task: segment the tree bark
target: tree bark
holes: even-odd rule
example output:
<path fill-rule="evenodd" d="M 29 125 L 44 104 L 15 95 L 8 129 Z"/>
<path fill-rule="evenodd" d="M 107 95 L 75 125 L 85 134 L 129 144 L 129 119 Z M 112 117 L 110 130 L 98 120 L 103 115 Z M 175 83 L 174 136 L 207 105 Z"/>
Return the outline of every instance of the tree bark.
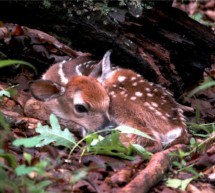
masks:
<path fill-rule="evenodd" d="M 183 12 L 175 8 L 171 7 L 170 3 L 158 2 L 155 1 L 152 9 L 143 9 L 140 15 L 136 15 L 126 7 L 119 7 L 115 1 L 109 3 L 110 7 L 117 11 L 109 11 L 107 15 L 102 15 L 101 10 L 95 11 L 83 7 L 83 3 L 61 2 L 52 1 L 50 7 L 44 6 L 42 2 L 28 1 L 5 1 L 0 3 L 0 18 L 5 22 L 11 22 L 41 30 L 47 33 L 54 33 L 58 39 L 66 43 L 74 49 L 90 52 L 100 59 L 106 50 L 113 49 L 112 62 L 125 68 L 130 68 L 141 74 L 147 79 L 154 82 L 159 83 L 173 91 L 177 99 L 185 90 L 195 85 L 202 77 L 205 68 L 210 68 L 211 64 L 215 63 L 215 36 L 209 28 L 198 23 L 190 18 Z"/>

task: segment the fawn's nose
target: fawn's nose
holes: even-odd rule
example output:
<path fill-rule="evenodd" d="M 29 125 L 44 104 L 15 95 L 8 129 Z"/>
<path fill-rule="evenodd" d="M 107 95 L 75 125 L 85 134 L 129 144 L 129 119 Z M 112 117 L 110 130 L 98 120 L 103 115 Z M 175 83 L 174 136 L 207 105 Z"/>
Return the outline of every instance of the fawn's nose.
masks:
<path fill-rule="evenodd" d="M 101 129 L 104 131 L 100 133 L 102 134 L 100 135 L 105 136 L 110 134 L 112 129 L 115 129 L 118 125 L 115 121 L 111 121 Z"/>

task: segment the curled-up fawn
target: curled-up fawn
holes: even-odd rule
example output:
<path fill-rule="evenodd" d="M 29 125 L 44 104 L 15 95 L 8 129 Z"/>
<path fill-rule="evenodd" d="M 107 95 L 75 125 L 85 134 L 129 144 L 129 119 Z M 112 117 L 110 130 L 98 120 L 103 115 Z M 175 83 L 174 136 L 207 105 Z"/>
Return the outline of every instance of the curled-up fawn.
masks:
<path fill-rule="evenodd" d="M 32 114 L 32 108 L 38 118 L 47 120 L 50 112 L 65 120 L 69 121 L 69 125 L 85 134 L 89 130 L 94 131 L 99 129 L 108 128 L 118 125 L 126 125 L 144 132 L 156 140 L 150 140 L 134 134 L 121 135 L 121 139 L 123 143 L 136 143 L 141 145 L 152 151 L 158 151 L 165 147 L 176 144 L 188 142 L 188 136 L 185 121 L 181 107 L 174 99 L 171 93 L 159 85 L 147 81 L 142 76 L 131 70 L 122 68 L 112 67 L 110 60 L 111 51 L 108 51 L 100 62 L 92 61 L 91 58 L 85 56 L 66 62 L 58 63 L 50 67 L 40 80 L 35 81 L 30 84 L 30 90 L 35 99 L 31 99 L 27 102 L 25 110 L 27 114 Z"/>

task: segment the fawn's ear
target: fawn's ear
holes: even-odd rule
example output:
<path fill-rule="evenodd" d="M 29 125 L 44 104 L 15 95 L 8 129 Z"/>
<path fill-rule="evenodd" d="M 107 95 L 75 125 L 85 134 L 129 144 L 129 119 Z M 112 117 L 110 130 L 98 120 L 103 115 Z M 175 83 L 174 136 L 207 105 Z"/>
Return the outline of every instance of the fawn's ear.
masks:
<path fill-rule="evenodd" d="M 65 92 L 65 88 L 54 82 L 49 80 L 37 80 L 29 83 L 29 88 L 32 95 L 32 96 L 38 100 L 42 101 L 46 101 L 50 100 L 54 98 L 56 98 L 64 94 Z"/>
<path fill-rule="evenodd" d="M 102 80 L 106 78 L 107 74 L 111 71 L 111 65 L 110 56 L 112 51 L 110 50 L 108 50 L 105 54 L 102 59 L 96 66 L 90 74 L 89 76 L 96 78 L 102 81 Z"/>

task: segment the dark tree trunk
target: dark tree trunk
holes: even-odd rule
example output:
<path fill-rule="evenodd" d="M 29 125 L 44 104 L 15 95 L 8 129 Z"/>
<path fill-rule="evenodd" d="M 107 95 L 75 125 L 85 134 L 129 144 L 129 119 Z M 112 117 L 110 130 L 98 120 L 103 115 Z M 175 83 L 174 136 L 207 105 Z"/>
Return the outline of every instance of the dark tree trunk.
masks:
<path fill-rule="evenodd" d="M 179 10 L 170 6 L 170 3 L 155 2 L 153 9 L 144 10 L 139 17 L 135 17 L 135 11 L 129 11 L 123 7 L 116 6 L 117 2 L 110 2 L 109 6 L 115 9 L 117 12 L 110 11 L 107 15 L 101 15 L 101 11 L 92 11 L 84 12 L 83 3 L 72 5 L 72 2 L 51 2 L 51 7 L 47 8 L 41 2 L 27 1 L 6 1 L 0 3 L 0 18 L 5 22 L 17 23 L 21 25 L 25 25 L 31 28 L 36 28 L 48 33 L 53 33 L 57 35 L 58 39 L 67 41 L 72 48 L 93 53 L 96 57 L 101 58 L 106 50 L 113 49 L 112 61 L 116 64 L 126 68 L 130 68 L 140 73 L 148 80 L 159 83 L 167 87 L 177 95 L 182 93 L 196 83 L 202 78 L 204 69 L 210 67 L 215 61 L 215 36 L 210 29 L 190 19 L 186 14 Z"/>

